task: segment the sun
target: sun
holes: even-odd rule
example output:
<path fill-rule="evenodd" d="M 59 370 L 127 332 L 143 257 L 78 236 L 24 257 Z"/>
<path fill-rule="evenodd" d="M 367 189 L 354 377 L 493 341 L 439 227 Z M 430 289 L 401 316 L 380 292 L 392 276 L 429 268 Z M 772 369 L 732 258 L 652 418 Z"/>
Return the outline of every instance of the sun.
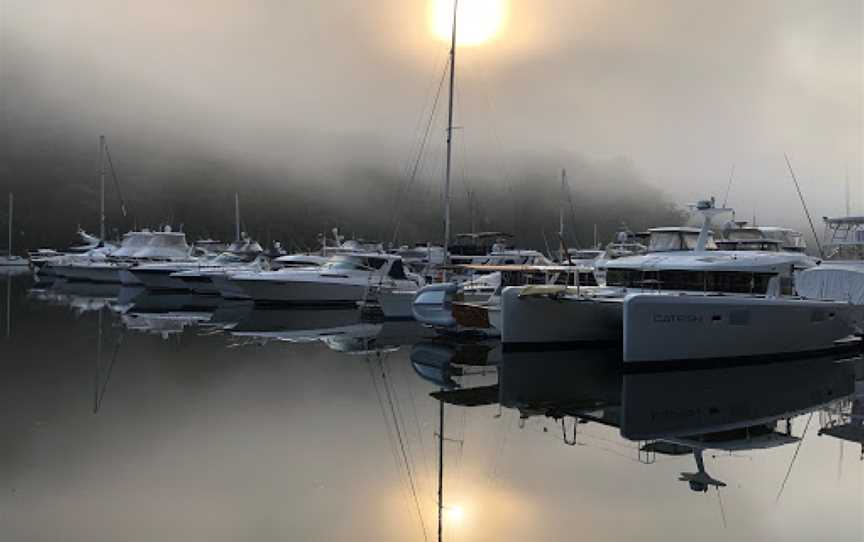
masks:
<path fill-rule="evenodd" d="M 507 14 L 507 0 L 459 0 L 457 18 L 457 44 L 462 45 L 479 45 L 489 41 L 496 37 L 503 28 Z M 452 32 L 453 6 L 454 0 L 432 0 L 430 6 L 430 26 L 435 35 L 440 39 L 447 41 L 451 39 Z"/>

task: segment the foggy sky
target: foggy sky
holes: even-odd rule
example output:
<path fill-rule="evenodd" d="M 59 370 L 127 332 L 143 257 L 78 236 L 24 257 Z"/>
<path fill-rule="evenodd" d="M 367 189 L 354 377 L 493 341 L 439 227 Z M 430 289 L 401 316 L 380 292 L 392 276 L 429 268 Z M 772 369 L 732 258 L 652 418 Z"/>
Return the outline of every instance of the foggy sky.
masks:
<path fill-rule="evenodd" d="M 510 0 L 506 27 L 497 39 L 481 46 L 460 48 L 457 63 L 457 123 L 454 192 L 468 180 L 486 179 L 503 187 L 531 163 L 533 174 L 548 174 L 553 185 L 559 168 L 624 160 L 669 202 L 684 203 L 712 194 L 722 199 L 731 166 L 737 170 L 729 202 L 746 218 L 756 211 L 760 221 L 803 226 L 803 217 L 782 156 L 788 152 L 814 216 L 843 213 L 846 167 L 852 188 L 853 212 L 864 212 L 862 169 L 862 12 L 860 0 L 821 2 L 604 2 L 597 0 Z M 56 150 L 78 148 L 82 171 L 93 164 L 97 134 L 106 132 L 116 155 L 154 148 L 175 157 L 178 149 L 272 179 L 306 177 L 340 186 L 350 184 L 357 168 L 375 168 L 403 178 L 413 159 L 422 125 L 444 65 L 446 46 L 428 31 L 426 1 L 208 1 L 3 0 L 0 9 L 0 104 L 5 161 L 38 148 L 49 163 Z M 439 109 L 418 181 L 437 205 L 443 156 L 443 118 Z M 571 176 L 572 187 L 578 194 L 580 178 Z"/>

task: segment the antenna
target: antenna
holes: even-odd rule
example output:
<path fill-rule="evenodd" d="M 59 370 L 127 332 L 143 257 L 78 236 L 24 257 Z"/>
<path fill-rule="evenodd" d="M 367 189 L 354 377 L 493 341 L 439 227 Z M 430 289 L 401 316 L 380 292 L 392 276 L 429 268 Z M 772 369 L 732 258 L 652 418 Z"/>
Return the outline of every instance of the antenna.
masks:
<path fill-rule="evenodd" d="M 849 174 L 848 163 L 845 168 L 845 209 L 847 217 L 851 215 L 850 206 L 850 193 Z"/>
<path fill-rule="evenodd" d="M 735 166 L 733 163 L 730 173 L 727 185 L 727 187 L 722 206 L 725 208 L 727 204 L 729 195 L 734 177 L 735 170 Z"/>
<path fill-rule="evenodd" d="M 564 200 L 566 192 L 566 169 L 562 168 L 561 173 L 561 200 L 559 203 L 559 236 L 563 237 L 564 233 Z"/>
<path fill-rule="evenodd" d="M 788 156 L 784 152 L 784 156 L 789 170 L 807 219 L 818 248 L 821 259 L 824 259 L 824 253 L 818 236 L 816 232 L 815 227 L 808 209 L 797 178 L 795 174 Z"/>
<path fill-rule="evenodd" d="M 100 239 L 103 243 L 105 241 L 106 231 L 105 220 L 106 222 L 105 209 L 105 163 L 106 161 L 105 156 L 106 144 L 104 135 L 100 135 L 99 140 L 99 159 L 100 197 Z"/>
<path fill-rule="evenodd" d="M 567 193 L 567 184 L 566 169 L 561 169 L 561 192 L 559 204 L 559 229 L 558 236 L 560 240 L 564 239 L 565 226 L 564 223 L 565 218 L 564 215 L 565 212 L 564 207 L 565 197 Z M 559 255 L 559 261 L 564 262 L 566 253 L 563 243 L 559 242 L 561 252 Z"/>

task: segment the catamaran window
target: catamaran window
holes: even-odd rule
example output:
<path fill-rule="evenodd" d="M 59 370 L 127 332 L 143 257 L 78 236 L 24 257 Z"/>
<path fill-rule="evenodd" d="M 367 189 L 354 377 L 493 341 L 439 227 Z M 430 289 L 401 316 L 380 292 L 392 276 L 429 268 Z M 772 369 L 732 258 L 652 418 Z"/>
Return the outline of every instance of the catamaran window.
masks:
<path fill-rule="evenodd" d="M 776 275 L 771 273 L 753 273 L 733 271 L 700 271 L 678 270 L 649 271 L 609 268 L 606 277 L 607 285 L 634 288 L 735 293 L 743 293 L 766 294 L 769 280 Z"/>

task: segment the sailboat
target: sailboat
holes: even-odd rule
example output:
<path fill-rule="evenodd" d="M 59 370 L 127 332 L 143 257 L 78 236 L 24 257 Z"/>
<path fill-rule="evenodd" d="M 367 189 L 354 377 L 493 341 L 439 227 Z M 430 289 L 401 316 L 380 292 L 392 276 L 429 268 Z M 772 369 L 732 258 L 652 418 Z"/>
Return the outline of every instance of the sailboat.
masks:
<path fill-rule="evenodd" d="M 0 255 L 0 267 L 5 268 L 26 268 L 28 264 L 27 260 L 14 254 L 13 249 L 13 234 L 12 236 L 13 225 L 14 197 L 12 193 L 9 193 L 8 232 L 8 242 L 7 246 L 8 250 L 5 255 Z"/>

